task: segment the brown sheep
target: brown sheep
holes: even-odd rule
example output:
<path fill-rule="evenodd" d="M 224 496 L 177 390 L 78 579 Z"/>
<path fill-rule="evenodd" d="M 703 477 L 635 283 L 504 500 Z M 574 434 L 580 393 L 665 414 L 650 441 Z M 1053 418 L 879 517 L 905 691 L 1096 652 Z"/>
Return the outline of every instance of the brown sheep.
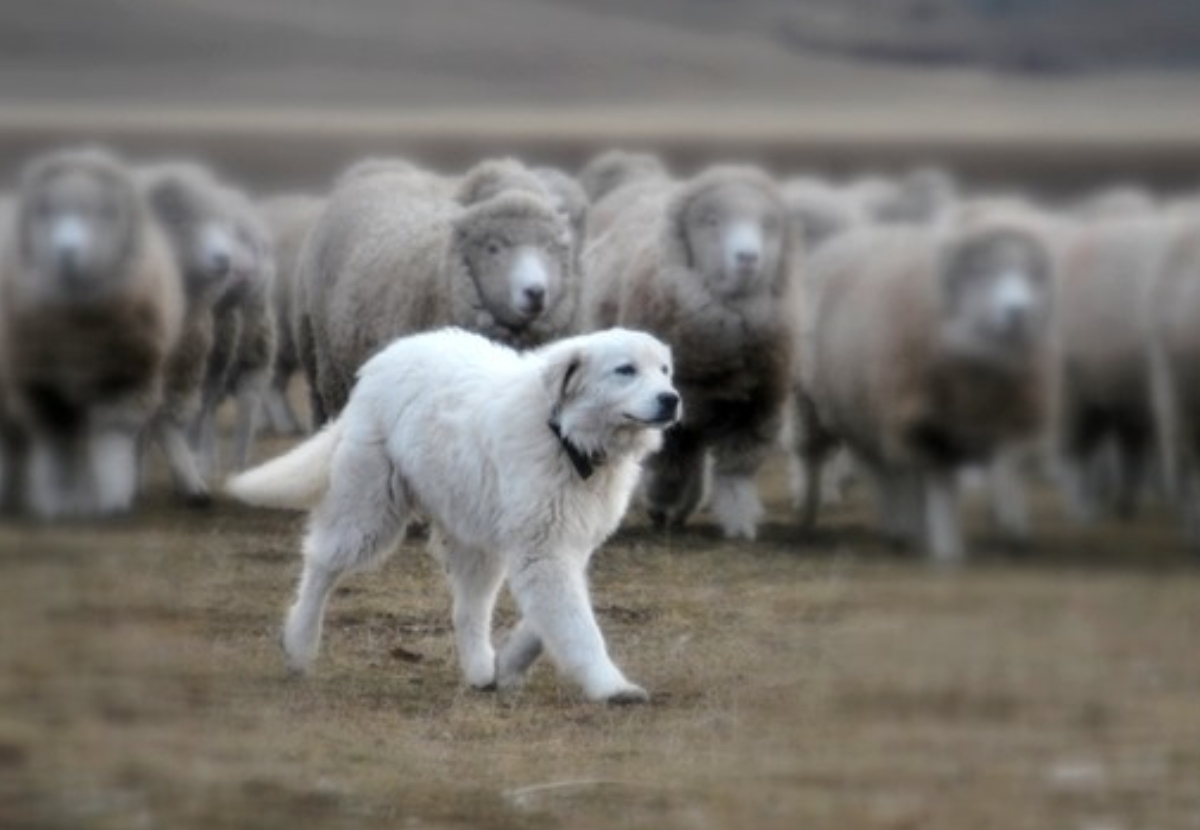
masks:
<path fill-rule="evenodd" d="M 292 378 L 301 368 L 294 332 L 296 312 L 296 270 L 304 240 L 325 206 L 324 198 L 301 194 L 286 194 L 262 200 L 258 204 L 258 209 L 271 235 L 275 259 L 274 276 L 270 297 L 276 324 L 276 342 L 274 366 L 265 404 L 266 413 L 272 430 L 280 435 L 295 435 L 304 431 L 301 421 L 291 404 L 288 391 Z"/>
<path fill-rule="evenodd" d="M 1 358 L 6 363 L 0 373 L 8 379 L 15 419 L 28 439 L 27 507 L 40 518 L 107 515 L 130 510 L 137 492 L 137 439 L 160 402 L 165 364 L 179 334 L 184 304 L 178 274 L 167 247 L 125 163 L 104 150 L 88 148 L 55 151 L 33 159 L 23 170 L 16 210 L 8 224 L 0 269 Z"/>
<path fill-rule="evenodd" d="M 659 525 L 684 523 L 701 501 L 705 456 L 711 451 L 714 461 L 713 511 L 726 535 L 754 538 L 761 509 L 753 479 L 777 438 L 789 383 L 796 325 L 791 258 L 796 254 L 784 202 L 775 183 L 761 171 L 746 167 L 716 167 L 628 208 L 607 233 L 587 246 L 582 325 L 588 331 L 616 325 L 647 330 L 667 342 L 676 356 L 676 381 L 684 402 L 682 423 L 667 434 L 664 449 L 649 462 L 645 494 L 652 518 Z"/>
<path fill-rule="evenodd" d="M 569 331 L 574 322 L 578 280 L 571 263 L 570 230 L 539 184 L 537 193 L 514 187 L 465 207 L 448 195 L 446 183 L 429 173 L 385 171 L 344 181 L 330 197 L 329 204 L 306 239 L 298 273 L 304 305 L 300 347 L 313 390 L 314 422 L 319 425 L 342 409 L 358 368 L 370 355 L 396 337 L 443 326 L 456 325 L 519 348 L 539 345 Z"/>
<path fill-rule="evenodd" d="M 1053 379 L 1053 262 L 1040 231 L 1032 223 L 997 217 L 965 228 L 879 227 L 850 232 L 828 244 L 809 261 L 802 362 L 806 402 L 806 467 L 815 482 L 828 449 L 843 441 L 877 485 L 885 533 L 923 539 L 935 561 L 955 561 L 963 554 L 956 507 L 956 473 L 966 463 L 986 461 L 1011 443 L 1037 436 L 1050 416 Z M 817 487 L 810 485 L 805 523 L 815 521 Z"/>

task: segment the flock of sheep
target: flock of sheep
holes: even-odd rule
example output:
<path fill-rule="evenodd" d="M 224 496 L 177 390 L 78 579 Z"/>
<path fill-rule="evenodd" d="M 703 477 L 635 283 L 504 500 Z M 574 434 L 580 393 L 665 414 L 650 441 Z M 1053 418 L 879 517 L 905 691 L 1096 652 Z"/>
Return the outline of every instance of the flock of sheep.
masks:
<path fill-rule="evenodd" d="M 1030 531 L 1023 484 L 1033 475 L 1060 482 L 1068 508 L 1081 518 L 1107 510 L 1128 514 L 1147 493 L 1177 502 L 1193 540 L 1200 545 L 1200 310 L 1200 203 L 1164 203 L 1134 188 L 1112 188 L 1080 202 L 1050 207 L 1013 195 L 963 194 L 949 175 L 936 169 L 836 183 L 810 176 L 780 181 L 750 166 L 719 165 L 679 179 L 652 155 L 612 151 L 590 161 L 577 176 L 508 159 L 484 161 L 461 175 L 445 175 L 393 158 L 367 159 L 343 172 L 327 194 L 254 198 L 195 162 L 133 165 L 107 151 L 91 147 L 50 152 L 28 161 L 14 195 L 0 203 L 0 485 L 5 509 L 46 520 L 111 515 L 133 508 L 144 453 L 161 448 L 181 499 L 205 505 L 218 469 L 245 466 L 260 418 L 281 434 L 303 431 L 286 391 L 297 372 L 307 380 L 314 428 L 338 416 L 365 360 L 396 337 L 456 325 L 521 349 L 616 325 L 652 332 L 672 348 L 684 415 L 644 470 L 640 499 L 657 525 L 681 525 L 706 501 L 727 537 L 754 539 L 762 511 L 755 477 L 780 446 L 793 458 L 800 523 L 809 527 L 851 474 L 873 485 L 882 532 L 948 562 L 964 555 L 957 494 L 965 470 L 982 470 L 999 527 L 1022 540 Z M 231 398 L 238 410 L 232 453 L 217 447 L 216 410 Z"/>

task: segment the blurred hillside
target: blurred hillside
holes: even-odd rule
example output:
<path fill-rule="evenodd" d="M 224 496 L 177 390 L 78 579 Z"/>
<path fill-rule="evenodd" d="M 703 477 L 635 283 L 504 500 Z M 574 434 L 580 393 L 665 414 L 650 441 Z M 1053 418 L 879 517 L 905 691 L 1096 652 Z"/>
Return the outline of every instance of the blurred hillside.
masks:
<path fill-rule="evenodd" d="M 118 0 L 7 0 L 0 4 L 0 101 L 72 102 L 121 101 L 173 104 L 464 106 L 507 104 L 614 104 L 670 101 L 676 104 L 857 98 L 948 75 L 930 67 L 1050 72 L 1184 66 L 1200 60 L 1200 3 L 1195 0 L 606 0 Z"/>

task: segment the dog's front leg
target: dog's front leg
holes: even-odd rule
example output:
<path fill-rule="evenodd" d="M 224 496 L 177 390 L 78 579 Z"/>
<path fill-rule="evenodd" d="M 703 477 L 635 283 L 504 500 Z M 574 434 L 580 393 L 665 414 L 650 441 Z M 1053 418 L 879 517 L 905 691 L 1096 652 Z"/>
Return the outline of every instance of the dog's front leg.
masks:
<path fill-rule="evenodd" d="M 524 616 L 562 672 L 580 684 L 589 700 L 617 703 L 635 703 L 648 701 L 647 691 L 629 681 L 609 657 L 602 634 L 593 614 L 584 573 L 586 557 L 518 558 L 510 578 L 510 588 Z"/>

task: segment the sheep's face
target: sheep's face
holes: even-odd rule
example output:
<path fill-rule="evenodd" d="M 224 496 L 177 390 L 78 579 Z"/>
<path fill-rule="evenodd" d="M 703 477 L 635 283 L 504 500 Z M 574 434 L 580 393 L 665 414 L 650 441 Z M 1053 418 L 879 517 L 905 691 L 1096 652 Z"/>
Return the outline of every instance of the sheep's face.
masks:
<path fill-rule="evenodd" d="M 511 329 L 523 329 L 556 307 L 565 293 L 564 275 L 569 235 L 563 222 L 525 221 L 467 223 L 458 227 L 458 246 L 485 308 L 501 325 Z"/>
<path fill-rule="evenodd" d="M 976 235 L 949 247 L 942 265 L 943 341 L 952 350 L 966 354 L 994 354 L 1025 349 L 1040 342 L 1048 332 L 1052 290 L 1050 257 L 1044 246 L 1031 235 L 1014 229 Z"/>
<path fill-rule="evenodd" d="M 167 175 L 151 183 L 148 192 L 150 205 L 167 234 L 183 274 L 190 295 L 212 293 L 226 287 L 233 267 L 237 244 L 235 223 L 228 210 L 221 202 L 214 187 L 212 192 L 183 178 Z"/>
<path fill-rule="evenodd" d="M 231 294 L 243 295 L 265 291 L 274 273 L 274 254 L 270 239 L 265 230 L 250 217 L 240 217 L 232 223 L 232 241 L 229 274 L 225 291 L 227 296 Z"/>
<path fill-rule="evenodd" d="M 135 244 L 139 217 L 138 198 L 132 182 L 119 169 L 87 164 L 74 165 L 65 159 L 60 163 L 35 174 L 25 185 L 20 208 L 20 228 L 23 250 L 37 283 L 35 287 L 47 296 L 74 297 L 96 294 L 121 280 L 126 262 Z"/>
<path fill-rule="evenodd" d="M 786 241 L 785 229 L 787 218 L 779 202 L 754 185 L 728 183 L 706 189 L 690 200 L 683 218 L 686 242 L 692 266 L 701 276 L 710 290 L 719 297 L 730 299 L 769 290 L 782 263 Z"/>

